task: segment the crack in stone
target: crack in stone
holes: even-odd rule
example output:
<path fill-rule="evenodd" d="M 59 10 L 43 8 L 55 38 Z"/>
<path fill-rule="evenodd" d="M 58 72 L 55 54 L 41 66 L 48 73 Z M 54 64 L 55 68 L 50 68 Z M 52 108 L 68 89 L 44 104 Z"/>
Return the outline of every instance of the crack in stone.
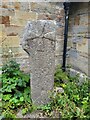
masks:
<path fill-rule="evenodd" d="M 41 35 L 40 36 L 37 36 L 33 38 L 27 38 L 26 40 L 29 41 L 29 40 L 33 40 L 38 38 L 44 38 L 50 40 L 50 41 L 55 41 L 55 40 L 49 38 L 44 36 L 41 36 Z M 41 37 L 40 36 L 41 36 Z"/>

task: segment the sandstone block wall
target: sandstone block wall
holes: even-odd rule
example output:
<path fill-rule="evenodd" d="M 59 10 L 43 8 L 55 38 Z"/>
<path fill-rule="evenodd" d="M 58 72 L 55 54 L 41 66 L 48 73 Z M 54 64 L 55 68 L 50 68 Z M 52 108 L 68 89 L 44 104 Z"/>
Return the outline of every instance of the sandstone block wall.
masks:
<path fill-rule="evenodd" d="M 29 63 L 28 59 L 29 59 L 28 55 L 23 50 L 20 44 L 20 40 L 22 36 L 23 30 L 27 22 L 27 21 L 38 20 L 55 20 L 57 24 L 56 33 L 56 49 L 55 53 L 56 58 L 55 63 L 57 64 L 61 63 L 62 59 L 62 50 L 63 40 L 64 22 L 64 16 L 63 3 L 61 2 L 40 2 L 42 1 L 36 2 L 13 2 L 7 1 L 9 2 L 3 1 L 2 4 L 0 4 L 0 40 L 0 66 L 2 66 L 2 63 L 6 62 L 9 59 L 13 57 L 14 58 L 18 61 L 21 65 L 22 70 L 27 71 L 29 71 Z"/>
<path fill-rule="evenodd" d="M 75 3 L 74 7 L 72 4 L 72 9 L 73 9 L 69 18 L 69 31 L 68 38 L 69 36 L 68 41 L 68 46 L 71 48 L 69 52 L 69 59 L 68 63 L 72 65 L 73 68 L 82 72 L 88 74 L 89 70 L 88 72 L 88 65 L 89 61 L 88 60 L 89 56 L 88 41 L 90 40 L 89 37 L 88 29 L 89 25 L 88 17 L 90 17 L 88 13 L 89 12 L 88 9 L 89 11 L 88 7 L 88 3 Z"/>
<path fill-rule="evenodd" d="M 3 0 L 2 5 L 0 2 L 0 69 L 1 67 L 3 62 L 7 61 L 9 57 L 10 58 L 15 58 L 21 65 L 22 70 L 27 71 L 29 71 L 30 67 L 29 68 L 29 63 L 28 59 L 29 59 L 28 55 L 23 50 L 20 44 L 20 41 L 23 30 L 28 20 L 55 20 L 57 24 L 56 33 L 56 46 L 55 55 L 56 59 L 55 60 L 55 64 L 59 64 L 62 63 L 62 58 L 63 46 L 64 34 L 63 36 L 64 30 L 64 16 L 63 1 L 61 0 L 59 3 L 59 0 L 53 0 L 48 2 L 48 0 L 47 1 L 43 0 L 34 0 L 30 2 L 16 2 L 18 0 L 15 0 L 15 2 L 10 2 L 9 0 Z M 88 7 L 87 3 L 83 2 L 85 3 L 73 3 L 72 8 L 72 12 L 69 18 L 69 26 L 68 45 L 68 49 L 70 49 L 67 53 L 67 64 L 71 64 L 74 69 L 79 70 L 84 73 L 88 74 L 88 66 L 90 57 L 89 48 L 89 43 L 88 43 L 90 40 L 88 36 L 88 30 L 90 14 L 88 14 Z"/>

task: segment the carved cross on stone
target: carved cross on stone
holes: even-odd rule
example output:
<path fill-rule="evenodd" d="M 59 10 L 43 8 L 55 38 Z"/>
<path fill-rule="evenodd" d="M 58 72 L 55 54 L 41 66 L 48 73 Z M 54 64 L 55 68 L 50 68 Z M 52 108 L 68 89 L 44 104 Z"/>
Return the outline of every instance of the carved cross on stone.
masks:
<path fill-rule="evenodd" d="M 22 40 L 22 48 L 29 54 L 30 58 L 31 73 L 30 71 L 31 77 L 30 83 L 31 91 L 31 98 L 33 103 L 38 105 L 42 104 L 46 104 L 49 100 L 48 96 L 48 92 L 52 90 L 53 88 L 54 83 L 54 79 L 55 61 L 55 43 L 56 39 L 55 32 L 55 28 L 56 24 L 55 21 L 47 20 L 39 20 L 37 21 L 32 21 L 28 22 L 25 28 L 24 34 Z"/>

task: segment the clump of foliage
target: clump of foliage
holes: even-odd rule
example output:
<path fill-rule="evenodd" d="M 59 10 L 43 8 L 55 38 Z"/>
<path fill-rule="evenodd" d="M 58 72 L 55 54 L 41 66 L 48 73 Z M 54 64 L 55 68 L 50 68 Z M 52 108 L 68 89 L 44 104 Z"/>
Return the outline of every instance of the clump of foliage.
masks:
<path fill-rule="evenodd" d="M 90 96 L 89 87 L 90 83 L 89 79 L 85 79 L 82 83 L 83 84 L 79 84 L 79 76 L 77 75 L 74 77 L 68 76 L 70 75 L 66 73 L 61 70 L 60 66 L 59 65 L 56 69 L 55 76 L 55 87 L 58 86 L 58 87 L 62 87 L 64 89 L 64 93 L 58 93 L 60 92 L 55 93 L 54 90 L 52 93 L 51 91 L 50 99 L 51 97 L 51 102 L 46 105 L 42 106 L 41 105 L 41 109 L 45 112 L 45 114 L 52 117 L 53 116 L 53 112 L 51 111 L 57 111 L 63 119 L 64 118 L 65 118 L 69 120 L 73 118 L 74 119 L 79 119 L 81 118 L 90 119 L 90 102 L 89 98 Z"/>
<path fill-rule="evenodd" d="M 65 72 L 62 71 L 60 66 L 58 66 L 56 67 L 56 71 L 54 77 L 55 83 L 55 87 L 61 87 L 64 89 L 64 93 L 57 92 L 53 91 L 51 92 L 50 97 L 51 101 L 47 104 L 42 106 L 37 107 L 32 104 L 30 94 L 30 76 L 24 73 L 20 70 L 20 68 L 19 64 L 12 60 L 3 66 L 2 71 L 2 76 L 0 76 L 1 81 L 0 82 L 2 81 L 2 87 L 0 90 L 2 93 L 0 96 L 1 98 L 2 96 L 2 116 L 4 116 L 6 118 L 15 118 L 16 116 L 17 111 L 20 109 L 22 109 L 22 113 L 23 115 L 27 113 L 27 112 L 31 112 L 36 109 L 39 109 L 43 111 L 46 116 L 52 117 L 54 112 L 58 112 L 62 118 L 66 118 L 67 120 L 74 119 L 79 119 L 81 118 L 90 119 L 90 102 L 89 97 L 90 99 L 90 94 L 89 89 L 90 83 L 89 79 L 85 79 L 82 83 L 79 84 L 79 77 L 77 74 L 75 77 L 71 77 L 70 75 Z"/>
<path fill-rule="evenodd" d="M 23 109 L 22 110 L 23 115 L 24 114 L 30 109 L 31 109 L 31 105 L 30 90 L 30 75 L 26 74 L 20 70 L 20 65 L 16 62 L 12 60 L 8 62 L 4 65 L 3 64 L 2 70 L 2 74 L 1 78 L 2 84 L 2 88 L 0 90 L 2 93 L 2 115 L 7 118 L 15 118 L 15 115 L 19 108 Z"/>
<path fill-rule="evenodd" d="M 58 83 L 63 83 L 68 81 L 69 79 L 68 74 L 65 72 L 63 72 L 60 65 L 59 64 L 56 68 L 54 76 L 54 81 L 56 82 L 54 82 L 57 87 L 58 85 Z"/>

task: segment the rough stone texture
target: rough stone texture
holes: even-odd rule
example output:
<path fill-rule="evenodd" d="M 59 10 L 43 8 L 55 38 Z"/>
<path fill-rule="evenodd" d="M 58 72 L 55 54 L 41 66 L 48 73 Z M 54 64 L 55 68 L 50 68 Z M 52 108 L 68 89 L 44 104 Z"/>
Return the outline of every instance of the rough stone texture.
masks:
<path fill-rule="evenodd" d="M 27 72 L 30 69 L 24 64 L 22 64 L 22 58 L 24 62 L 24 58 L 26 63 L 27 62 L 29 61 L 25 60 L 27 59 L 28 54 L 25 54 L 25 53 L 19 44 L 18 46 L 17 43 L 20 44 L 19 39 L 20 41 L 20 37 L 22 30 L 27 23 L 28 20 L 55 20 L 57 28 L 56 29 L 56 41 L 55 60 L 55 65 L 60 64 L 62 64 L 62 55 L 63 43 L 64 37 L 63 39 L 64 33 L 63 35 L 64 29 L 64 17 L 63 0 L 30 0 L 20 1 L 14 0 L 13 2 L 10 0 L 3 0 L 2 4 L 0 4 L 0 47 L 2 47 L 2 51 L 5 51 L 5 45 L 7 50 L 6 54 L 8 53 L 8 49 L 12 49 L 12 52 L 13 50 L 17 61 L 21 59 L 21 66 L 25 67 L 26 68 L 27 67 Z M 79 69 L 87 74 L 88 64 L 90 64 L 89 62 L 87 64 L 87 58 L 89 60 L 88 56 L 90 56 L 89 49 L 89 44 L 88 42 L 90 41 L 88 37 L 88 30 L 90 23 L 90 15 L 88 14 L 88 10 L 90 11 L 87 6 L 87 5 L 86 1 L 85 3 L 76 3 L 72 5 L 71 4 L 72 9 L 72 13 L 69 18 L 69 26 L 68 49 L 72 48 L 71 49 L 71 52 L 70 49 L 67 53 L 70 57 L 67 56 L 67 64 L 70 64 L 77 69 Z M 72 51 L 74 49 L 78 52 L 79 56 L 79 58 L 73 57 L 77 53 Z M 13 38 L 14 40 L 15 38 L 14 45 L 12 45 Z M 11 41 L 9 36 L 12 36 L 12 40 Z M 82 59 L 82 64 L 80 61 Z M 82 56 L 84 57 L 81 58 L 81 55 Z M 1 56 L 3 55 L 1 54 L 0 54 Z M 85 68 L 83 67 L 84 65 L 85 67 Z M 79 66 L 80 63 L 80 68 Z M 90 71 L 89 69 L 88 72 Z M 17 40 L 16 38 L 17 36 Z M 69 53 L 70 51 L 70 55 Z M 86 56 L 86 60 L 85 58 Z"/>
<path fill-rule="evenodd" d="M 79 79 L 78 84 L 80 85 L 87 80 L 88 77 L 84 74 L 80 72 L 75 70 L 75 69 L 70 68 L 70 76 L 74 76 L 73 77 L 77 75 L 78 74 L 79 75 Z"/>
<path fill-rule="evenodd" d="M 56 87 L 54 90 L 55 94 L 60 93 L 64 93 L 64 89 L 61 87 Z"/>
<path fill-rule="evenodd" d="M 69 58 L 70 58 L 69 60 L 71 61 L 67 61 L 67 63 L 72 65 L 72 69 L 73 68 L 78 71 L 82 72 L 88 75 L 89 75 L 88 72 L 88 62 L 89 64 L 88 57 L 89 57 L 88 54 L 89 56 L 88 51 L 88 40 L 89 42 L 88 33 L 88 21 L 89 23 L 88 18 L 88 3 L 82 3 L 82 7 L 80 4 L 81 3 L 76 3 L 76 5 L 73 5 L 72 8 L 73 10 L 74 8 L 74 11 L 72 10 L 69 19 L 69 36 L 68 34 L 69 38 L 68 37 L 69 42 L 68 47 L 71 47 L 68 53 L 69 53 Z"/>
<path fill-rule="evenodd" d="M 30 71 L 31 77 L 31 97 L 34 104 L 46 104 L 49 100 L 48 96 L 48 92 L 53 89 L 54 80 L 55 58 L 55 43 L 56 39 L 55 32 L 56 23 L 55 21 L 39 20 L 38 21 L 34 21 L 28 22 L 27 27 L 26 25 L 25 30 L 22 41 L 22 46 L 25 51 L 29 54 L 30 58 L 31 72 Z"/>
<path fill-rule="evenodd" d="M 3 56 L 3 61 L 6 61 L 6 59 L 9 55 L 9 49 L 11 49 L 13 54 L 14 54 L 14 58 L 20 63 L 22 69 L 26 72 L 30 72 L 29 64 L 28 65 L 24 63 L 28 63 L 28 54 L 25 53 L 20 45 L 20 39 L 22 31 L 24 27 L 27 23 L 28 21 L 37 20 L 55 20 L 56 22 L 57 29 L 56 30 L 56 42 L 57 40 L 60 45 L 56 45 L 55 60 L 55 65 L 60 64 L 62 60 L 62 55 L 60 50 L 63 44 L 63 40 L 62 42 L 60 36 L 63 36 L 64 26 L 64 17 L 63 2 L 62 2 L 59 0 L 51 0 L 53 1 L 47 0 L 33 0 L 24 2 L 22 1 L 16 1 L 18 0 L 11 2 L 13 1 L 6 0 L 8 1 L 3 0 L 2 4 L 0 4 L 0 40 L 0 47 L 2 47 L 2 50 L 4 53 L 1 54 L 2 58 Z M 58 52 L 57 54 L 57 50 L 58 48 Z M 5 50 L 6 52 L 4 52 Z"/>
<path fill-rule="evenodd" d="M 25 120 L 26 119 L 30 119 L 31 120 L 35 119 L 42 120 L 46 120 L 59 119 L 61 118 L 60 113 L 57 111 L 52 111 L 52 117 L 50 118 L 49 116 L 45 115 L 46 114 L 42 111 L 40 111 L 38 110 L 31 113 L 27 113 L 27 114 L 23 116 L 22 113 L 22 111 L 20 110 L 17 115 L 17 118 L 21 118 Z"/>

